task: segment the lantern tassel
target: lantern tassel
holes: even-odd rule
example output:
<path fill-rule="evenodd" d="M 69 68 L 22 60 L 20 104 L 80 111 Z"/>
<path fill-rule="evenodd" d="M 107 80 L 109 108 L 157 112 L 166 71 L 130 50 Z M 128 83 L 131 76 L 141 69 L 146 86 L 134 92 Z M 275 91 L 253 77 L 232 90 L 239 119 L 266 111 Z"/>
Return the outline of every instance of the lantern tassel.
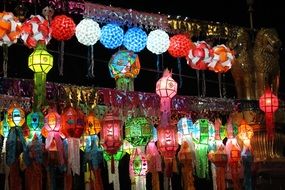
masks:
<path fill-rule="evenodd" d="M 61 41 L 60 48 L 60 53 L 59 68 L 59 75 L 62 76 L 63 76 L 63 71 L 64 57 L 64 45 L 65 45 L 64 41 Z"/>
<path fill-rule="evenodd" d="M 274 130 L 275 126 L 274 128 L 274 119 L 273 114 L 275 114 L 271 112 L 267 112 L 265 113 L 266 123 L 266 127 L 267 133 L 269 140 L 272 140 L 274 137 L 274 132 L 275 134 Z"/>
<path fill-rule="evenodd" d="M 157 73 L 157 78 L 158 80 L 160 76 L 159 71 L 160 73 L 160 66 L 159 55 L 157 55 L 156 69 Z"/>
<path fill-rule="evenodd" d="M 202 97 L 205 97 L 206 95 L 206 81 L 205 72 L 206 71 L 202 70 L 202 81 L 203 79 L 202 88 Z"/>
<path fill-rule="evenodd" d="M 3 44 L 3 74 L 5 79 L 7 77 L 8 63 L 8 46 L 7 44 Z"/>
<path fill-rule="evenodd" d="M 95 77 L 94 72 L 94 48 L 92 44 L 90 47 L 89 56 L 88 63 L 89 61 L 88 73 L 88 77 L 93 78 Z"/>
<path fill-rule="evenodd" d="M 198 70 L 196 70 L 197 84 L 198 97 L 200 97 L 200 73 L 199 75 L 200 71 Z"/>
<path fill-rule="evenodd" d="M 36 72 L 38 73 L 34 73 L 34 103 L 33 107 L 34 111 L 40 111 L 42 106 L 46 105 L 45 104 L 46 98 L 46 85 L 45 87 L 46 81 L 46 74 L 41 72 Z"/>
<path fill-rule="evenodd" d="M 222 78 L 221 73 L 218 73 L 218 80 L 219 90 L 219 94 L 220 98 L 224 97 L 222 95 Z"/>
<path fill-rule="evenodd" d="M 112 155 L 111 162 L 111 173 L 114 174 L 115 172 L 115 164 L 114 161 L 115 163 L 114 158 Z"/>
<path fill-rule="evenodd" d="M 179 88 L 182 88 L 183 81 L 182 76 L 182 72 L 181 74 L 182 70 L 181 66 L 181 62 L 180 58 L 177 58 L 178 64 L 179 78 Z"/>
<path fill-rule="evenodd" d="M 197 144 L 196 153 L 196 173 L 197 177 L 201 178 L 205 178 L 208 177 L 208 157 L 207 159 L 208 145 L 206 144 Z"/>
<path fill-rule="evenodd" d="M 72 171 L 73 175 L 74 174 L 80 175 L 80 139 L 78 138 L 68 138 L 68 170 Z"/>

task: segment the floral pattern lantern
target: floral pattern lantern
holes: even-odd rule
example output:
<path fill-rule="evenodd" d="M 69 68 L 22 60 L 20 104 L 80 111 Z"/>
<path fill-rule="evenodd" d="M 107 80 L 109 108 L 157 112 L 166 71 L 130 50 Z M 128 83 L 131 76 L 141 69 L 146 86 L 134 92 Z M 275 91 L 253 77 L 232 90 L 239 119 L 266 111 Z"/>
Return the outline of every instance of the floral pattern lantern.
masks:
<path fill-rule="evenodd" d="M 160 98 L 160 111 L 162 112 L 162 116 L 161 120 L 163 125 L 167 123 L 170 115 L 171 105 L 171 99 L 176 95 L 177 91 L 177 84 L 171 76 L 173 74 L 166 69 L 163 74 L 163 77 L 158 80 L 156 84 L 156 93 Z"/>
<path fill-rule="evenodd" d="M 69 40 L 75 33 L 76 25 L 71 17 L 69 17 L 65 15 L 57 15 L 59 16 L 55 16 L 51 22 L 51 26 L 52 32 L 51 34 L 53 38 L 57 39 L 55 40 L 64 41 Z"/>
<path fill-rule="evenodd" d="M 158 55 L 163 53 L 166 52 L 169 47 L 170 43 L 169 35 L 164 31 L 160 29 L 159 29 L 151 31 L 148 35 L 147 42 L 147 49 L 153 53 Z"/>
<path fill-rule="evenodd" d="M 140 63 L 138 55 L 131 51 L 125 50 L 120 50 L 114 54 L 110 60 L 108 65 L 111 76 L 112 77 L 116 80 L 116 88 L 119 90 L 124 90 L 133 91 L 134 89 L 134 78 L 139 74 L 140 70 Z"/>
<path fill-rule="evenodd" d="M 267 133 L 269 138 L 272 139 L 274 135 L 274 112 L 278 109 L 279 103 L 278 97 L 273 94 L 269 88 L 267 88 L 262 96 L 260 97 L 259 102 L 259 106 L 262 111 L 265 112 L 265 118 L 266 118 L 265 122 Z"/>
<path fill-rule="evenodd" d="M 78 41 L 82 44 L 86 46 L 91 46 L 95 44 L 100 38 L 101 34 L 101 30 L 99 24 L 90 18 L 85 18 L 79 22 L 75 29 L 75 35 Z"/>
<path fill-rule="evenodd" d="M 135 52 L 139 52 L 145 48 L 147 41 L 147 36 L 146 32 L 141 29 L 142 28 L 137 27 L 133 27 L 133 28 L 128 29 L 124 36 L 123 45 L 129 50 Z"/>
<path fill-rule="evenodd" d="M 125 126 L 125 139 L 129 142 L 134 146 L 136 147 L 139 146 L 144 146 L 148 143 L 152 136 L 152 127 L 149 122 L 145 117 L 134 117 L 136 118 L 131 118 L 126 121 Z"/>
<path fill-rule="evenodd" d="M 103 25 L 101 32 L 101 36 L 100 41 L 103 45 L 105 47 L 109 49 L 114 49 L 121 46 L 123 42 L 124 36 L 124 32 L 122 28 L 119 25 L 115 24 L 108 24 L 104 26 Z"/>
<path fill-rule="evenodd" d="M 193 46 L 193 44 L 190 39 L 186 35 L 182 34 L 176 34 L 170 38 L 170 44 L 168 49 L 168 53 L 172 56 L 176 58 L 186 57 L 188 55 L 189 51 Z"/>

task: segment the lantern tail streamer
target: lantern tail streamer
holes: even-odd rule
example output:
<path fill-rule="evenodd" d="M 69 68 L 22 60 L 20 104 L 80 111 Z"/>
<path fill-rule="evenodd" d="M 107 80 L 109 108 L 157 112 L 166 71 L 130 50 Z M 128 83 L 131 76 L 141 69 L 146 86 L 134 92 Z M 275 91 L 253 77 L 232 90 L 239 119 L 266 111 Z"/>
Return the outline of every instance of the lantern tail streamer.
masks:
<path fill-rule="evenodd" d="M 179 78 L 179 88 L 182 88 L 183 81 L 182 76 L 182 72 L 181 74 L 182 70 L 181 66 L 181 62 L 180 58 L 177 58 L 178 64 Z"/>
<path fill-rule="evenodd" d="M 160 64 L 159 55 L 157 55 L 156 69 L 157 73 L 157 79 L 159 79 L 159 78 L 160 74 L 159 76 L 160 68 Z"/>
<path fill-rule="evenodd" d="M 8 45 L 6 44 L 1 45 L 3 46 L 3 75 L 5 79 L 7 76 L 8 62 Z"/>
<path fill-rule="evenodd" d="M 93 78 L 95 77 L 94 72 L 94 49 L 93 45 L 91 45 L 89 51 L 89 60 L 88 58 L 89 62 L 88 73 L 88 77 Z"/>
<path fill-rule="evenodd" d="M 206 81 L 205 72 L 206 71 L 202 70 L 202 81 L 203 79 L 202 88 L 202 97 L 205 97 L 206 95 Z"/>
<path fill-rule="evenodd" d="M 34 73 L 34 110 L 38 110 L 37 111 L 41 110 L 41 107 L 45 105 L 46 97 L 46 85 L 45 87 L 46 79 L 46 74 L 41 72 L 36 72 L 38 73 Z"/>
<path fill-rule="evenodd" d="M 196 70 L 197 84 L 198 97 L 200 97 L 200 71 L 198 70 Z"/>
<path fill-rule="evenodd" d="M 9 189 L 14 190 L 22 190 L 22 182 L 20 172 L 19 170 L 20 166 L 19 160 L 16 160 L 13 164 L 8 167 L 10 167 L 9 184 Z"/>
<path fill-rule="evenodd" d="M 201 178 L 205 178 L 208 177 L 208 158 L 207 160 L 208 145 L 204 144 L 196 144 L 197 148 L 196 153 L 196 173 L 197 177 Z"/>
<path fill-rule="evenodd" d="M 72 174 L 75 174 L 80 175 L 80 139 L 78 138 L 68 138 L 68 171 L 72 172 Z"/>
<path fill-rule="evenodd" d="M 60 52 L 59 67 L 59 75 L 62 76 L 63 76 L 63 71 L 64 57 L 64 45 L 65 45 L 64 41 L 61 41 L 60 46 Z"/>
<path fill-rule="evenodd" d="M 31 162 L 33 163 L 27 167 L 25 171 L 25 189 L 36 190 L 41 190 L 42 188 L 42 177 L 43 177 L 42 173 L 42 169 L 41 164 L 35 162 Z"/>

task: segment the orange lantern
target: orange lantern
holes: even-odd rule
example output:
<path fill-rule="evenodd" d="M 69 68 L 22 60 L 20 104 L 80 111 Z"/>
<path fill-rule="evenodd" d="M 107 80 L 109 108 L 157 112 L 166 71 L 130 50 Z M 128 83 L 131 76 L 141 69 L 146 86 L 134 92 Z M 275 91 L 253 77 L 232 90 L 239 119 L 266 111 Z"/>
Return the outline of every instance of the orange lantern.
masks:
<path fill-rule="evenodd" d="M 102 130 L 100 134 L 100 138 L 101 142 L 100 142 L 104 149 L 108 154 L 113 155 L 119 150 L 121 146 L 123 141 L 123 137 L 122 132 L 123 132 L 122 127 L 123 123 L 118 117 L 113 115 L 112 113 L 107 113 L 101 123 L 102 125 Z"/>
<path fill-rule="evenodd" d="M 252 137 L 254 133 L 253 134 L 253 130 L 251 126 L 247 124 L 244 120 L 242 120 L 239 127 L 238 128 L 238 135 L 237 135 L 240 140 L 242 140 L 245 147 L 250 148 L 250 140 Z"/>
<path fill-rule="evenodd" d="M 98 134 L 101 130 L 101 125 L 99 119 L 95 116 L 93 112 L 90 112 L 88 116 L 85 119 L 85 124 L 84 131 L 86 135 L 94 135 Z"/>
<path fill-rule="evenodd" d="M 269 138 L 272 138 L 274 135 L 274 113 L 278 108 L 279 104 L 278 97 L 273 94 L 269 88 L 268 87 L 265 91 L 265 93 L 260 97 L 259 102 L 259 106 L 261 110 L 265 112 L 266 122 L 266 128 Z"/>

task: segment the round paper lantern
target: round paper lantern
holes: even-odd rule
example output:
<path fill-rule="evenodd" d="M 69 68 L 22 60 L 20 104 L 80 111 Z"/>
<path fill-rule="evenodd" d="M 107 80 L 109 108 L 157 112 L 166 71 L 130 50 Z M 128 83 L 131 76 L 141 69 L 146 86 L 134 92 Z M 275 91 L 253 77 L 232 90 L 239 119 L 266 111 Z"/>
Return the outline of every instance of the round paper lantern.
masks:
<path fill-rule="evenodd" d="M 172 56 L 176 58 L 186 57 L 188 55 L 189 51 L 193 46 L 193 44 L 190 39 L 186 35 L 182 34 L 178 34 L 173 36 L 170 38 L 170 44 L 168 50 L 169 54 Z"/>
<path fill-rule="evenodd" d="M 78 41 L 82 44 L 87 46 L 94 45 L 100 38 L 101 34 L 101 30 L 99 24 L 93 20 L 89 18 L 84 18 L 86 19 L 81 20 L 77 26 L 76 27 L 75 31 L 75 35 Z"/>
<path fill-rule="evenodd" d="M 95 116 L 96 115 L 92 112 L 91 111 L 85 119 L 85 126 L 84 131 L 85 135 L 94 135 L 98 134 L 101 130 L 101 125 L 99 119 Z"/>
<path fill-rule="evenodd" d="M 123 123 L 118 117 L 113 115 L 112 113 L 108 113 L 104 118 L 102 121 L 102 129 L 100 133 L 100 142 L 104 149 L 108 154 L 114 155 L 120 148 L 123 142 L 122 127 Z"/>
<path fill-rule="evenodd" d="M 222 44 L 223 45 L 218 45 L 214 47 L 213 48 L 213 57 L 211 61 L 208 65 L 208 68 L 218 73 L 224 73 L 228 71 L 231 67 L 234 62 L 234 53 L 229 48 Z"/>
<path fill-rule="evenodd" d="M 193 48 L 191 48 L 187 57 L 187 63 L 191 68 L 199 70 L 204 70 L 208 69 L 208 65 L 211 61 L 212 59 L 211 48 L 209 44 L 208 44 L 204 41 L 203 41 L 194 42 L 194 44 Z"/>
<path fill-rule="evenodd" d="M 260 97 L 259 102 L 259 106 L 261 110 L 265 112 L 265 119 L 267 132 L 269 137 L 272 138 L 274 134 L 274 113 L 278 108 L 279 106 L 279 102 L 278 97 L 274 95 L 270 89 L 271 88 L 267 88 L 262 96 Z"/>
<path fill-rule="evenodd" d="M 23 23 L 22 28 L 21 38 L 26 46 L 30 48 L 34 48 L 36 47 L 38 43 L 42 43 L 43 45 L 47 45 L 49 42 L 51 38 L 51 29 L 49 25 L 48 20 L 44 19 L 42 16 L 38 15 L 34 16 L 35 15 L 32 15 L 29 20 L 28 20 Z"/>
<path fill-rule="evenodd" d="M 151 31 L 148 35 L 147 42 L 147 49 L 153 53 L 158 55 L 163 53 L 166 52 L 169 47 L 170 43 L 169 35 L 164 31 L 160 29 L 156 29 L 158 30 Z"/>
<path fill-rule="evenodd" d="M 136 52 L 139 52 L 145 48 L 147 40 L 147 36 L 146 32 L 141 29 L 142 28 L 137 27 L 133 27 L 133 28 L 128 29 L 124 36 L 123 44 L 128 50 Z"/>
<path fill-rule="evenodd" d="M 134 146 L 144 146 L 148 143 L 152 136 L 152 127 L 149 122 L 145 117 L 134 117 L 136 118 L 131 118 L 126 121 L 125 126 L 125 139 L 129 142 Z"/>
<path fill-rule="evenodd" d="M 0 45 L 1 47 L 4 43 L 5 44 L 8 46 L 13 45 L 11 44 L 17 43 L 17 39 L 19 38 L 21 31 L 20 23 L 17 17 L 14 16 L 12 12 L 0 12 Z"/>
<path fill-rule="evenodd" d="M 115 24 L 108 24 L 104 26 L 103 26 L 101 30 L 101 36 L 100 41 L 104 46 L 105 47 L 110 49 L 114 49 L 122 45 L 124 37 L 124 32 L 122 28 L 119 25 Z"/>
<path fill-rule="evenodd" d="M 71 17 L 69 17 L 65 15 L 57 15 L 59 16 L 55 16 L 53 20 L 51 22 L 52 34 L 51 32 L 52 37 L 56 39 L 56 40 L 63 41 L 68 40 L 73 37 L 73 36 L 75 32 L 76 25 Z"/>

